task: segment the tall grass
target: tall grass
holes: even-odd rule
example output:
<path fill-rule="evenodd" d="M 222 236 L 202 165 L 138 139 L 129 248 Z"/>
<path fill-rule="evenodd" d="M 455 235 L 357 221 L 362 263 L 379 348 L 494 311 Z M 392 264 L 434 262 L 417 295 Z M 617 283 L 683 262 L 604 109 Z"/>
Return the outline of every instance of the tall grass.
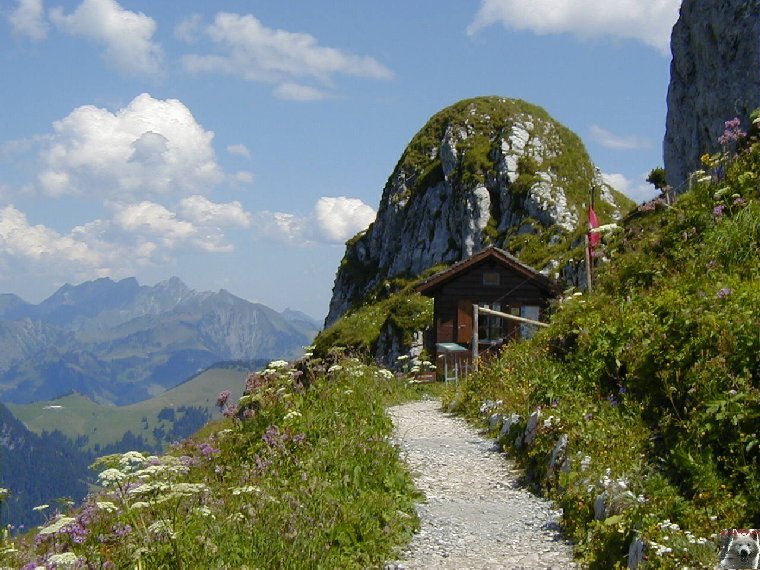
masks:
<path fill-rule="evenodd" d="M 719 533 L 723 528 L 757 528 L 760 524 L 760 360 L 760 212 L 758 184 L 760 177 L 760 139 L 750 139 L 737 156 L 705 159 L 727 165 L 721 176 L 702 173 L 700 182 L 672 206 L 645 207 L 625 220 L 622 232 L 604 247 L 610 261 L 601 267 L 594 293 L 567 299 L 558 308 L 549 327 L 531 341 L 509 346 L 500 357 L 473 374 L 445 397 L 446 402 L 469 417 L 499 427 L 499 420 L 518 413 L 522 418 L 507 432 L 494 431 L 508 452 L 523 465 L 534 488 L 552 497 L 563 509 L 563 526 L 576 543 L 577 556 L 592 569 L 627 568 L 629 552 L 643 549 L 642 569 L 715 568 Z M 534 440 L 528 445 L 522 435 L 532 413 L 540 414 Z"/>
<path fill-rule="evenodd" d="M 224 392 L 218 401 L 228 419 L 208 426 L 199 435 L 176 446 L 169 455 L 148 457 L 135 451 L 99 459 L 99 488 L 78 508 L 51 509 L 47 525 L 14 541 L 7 541 L 0 555 L 0 566 L 19 568 L 180 568 L 373 568 L 394 556 L 394 548 L 408 538 L 418 523 L 413 506 L 418 495 L 389 438 L 393 426 L 384 411 L 387 404 L 413 395 L 389 373 L 347 358 L 327 369 L 307 366 L 294 370 L 281 361 L 249 377 L 243 398 L 233 403 Z"/>

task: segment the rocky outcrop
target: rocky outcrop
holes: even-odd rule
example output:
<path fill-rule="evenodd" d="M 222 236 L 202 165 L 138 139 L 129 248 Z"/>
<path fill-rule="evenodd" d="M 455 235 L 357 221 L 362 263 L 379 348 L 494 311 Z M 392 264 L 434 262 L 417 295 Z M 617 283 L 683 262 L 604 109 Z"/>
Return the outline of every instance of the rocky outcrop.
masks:
<path fill-rule="evenodd" d="M 388 279 L 398 276 L 415 276 L 438 264 L 449 264 L 466 258 L 488 245 L 498 245 L 539 269 L 562 271 L 550 261 L 557 250 L 567 251 L 574 238 L 576 243 L 586 222 L 585 210 L 591 188 L 595 188 L 598 213 L 608 220 L 619 217 L 622 209 L 631 204 L 627 198 L 603 184 L 578 137 L 553 119 L 542 109 L 523 101 L 493 97 L 485 97 L 462 101 L 436 114 L 410 142 L 385 186 L 376 219 L 370 227 L 349 242 L 336 277 L 326 327 Z"/>
<path fill-rule="evenodd" d="M 673 30 L 671 41 L 672 54 L 671 77 L 667 98 L 668 108 L 666 133 L 663 146 L 666 175 L 671 187 L 682 189 L 690 172 L 700 168 L 700 155 L 720 150 L 718 139 L 723 132 L 725 122 L 738 116 L 746 130 L 750 113 L 760 105 L 760 2 L 756 0 L 683 0 L 680 16 Z"/>

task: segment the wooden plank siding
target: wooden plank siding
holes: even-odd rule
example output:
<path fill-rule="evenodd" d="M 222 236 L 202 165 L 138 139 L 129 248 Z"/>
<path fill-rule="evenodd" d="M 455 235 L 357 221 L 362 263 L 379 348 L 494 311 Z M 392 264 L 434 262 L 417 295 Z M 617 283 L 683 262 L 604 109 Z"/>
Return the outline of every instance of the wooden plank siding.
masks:
<path fill-rule="evenodd" d="M 497 248 L 488 248 L 426 280 L 418 289 L 421 293 L 434 298 L 434 335 L 433 352 L 435 343 L 455 343 L 468 347 L 472 344 L 473 304 L 486 304 L 490 307 L 497 304 L 500 311 L 519 315 L 521 307 L 528 306 L 539 307 L 539 321 L 543 317 L 550 300 L 560 293 L 556 283 L 521 262 L 504 251 Z M 520 337 L 520 323 L 504 319 L 500 328 L 495 333 L 494 339 L 502 338 L 506 341 Z M 484 339 L 484 344 L 489 344 L 490 339 Z"/>

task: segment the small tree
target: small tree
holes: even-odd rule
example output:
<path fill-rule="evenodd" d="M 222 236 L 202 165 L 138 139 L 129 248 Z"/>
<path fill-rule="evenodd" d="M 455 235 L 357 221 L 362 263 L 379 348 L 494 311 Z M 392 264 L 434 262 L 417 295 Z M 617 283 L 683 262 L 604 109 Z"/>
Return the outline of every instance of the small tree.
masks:
<path fill-rule="evenodd" d="M 662 193 L 660 194 L 665 197 L 667 203 L 670 204 L 671 199 L 670 192 L 671 188 L 668 184 L 666 178 L 664 167 L 656 167 L 651 170 L 646 180 Z"/>
<path fill-rule="evenodd" d="M 650 183 L 657 189 L 662 192 L 668 187 L 664 168 L 660 167 L 656 167 L 651 170 L 646 180 L 646 181 Z"/>

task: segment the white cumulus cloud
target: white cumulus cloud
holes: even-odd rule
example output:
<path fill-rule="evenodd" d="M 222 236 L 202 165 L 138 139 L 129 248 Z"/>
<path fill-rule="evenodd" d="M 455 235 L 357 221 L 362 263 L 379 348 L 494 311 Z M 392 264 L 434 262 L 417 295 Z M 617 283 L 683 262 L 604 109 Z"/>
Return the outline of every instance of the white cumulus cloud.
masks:
<path fill-rule="evenodd" d="M 314 243 L 341 244 L 361 231 L 365 230 L 374 220 L 376 215 L 375 210 L 358 199 L 341 196 L 341 197 L 320 197 L 310 214 L 301 216 L 292 213 L 260 211 L 254 215 L 254 227 L 257 232 L 275 240 L 297 245 L 308 245 Z"/>
<path fill-rule="evenodd" d="M 191 54 L 184 56 L 183 61 L 185 68 L 192 72 L 211 72 L 235 75 L 251 81 L 278 84 L 277 95 L 281 97 L 302 100 L 323 97 L 322 90 L 306 86 L 293 80 L 314 80 L 323 85 L 332 85 L 336 75 L 345 75 L 378 79 L 390 79 L 394 74 L 385 66 L 372 57 L 356 55 L 340 49 L 320 45 L 317 39 L 309 34 L 269 28 L 252 15 L 241 15 L 230 13 L 218 13 L 213 23 L 203 28 L 203 34 L 213 42 L 217 53 L 203 55 Z"/>
<path fill-rule="evenodd" d="M 320 234 L 329 242 L 342 244 L 348 239 L 366 228 L 374 221 L 376 214 L 375 210 L 358 199 L 345 197 L 321 197 L 315 205 L 314 214 Z"/>
<path fill-rule="evenodd" d="M 650 141 L 636 136 L 623 136 L 617 135 L 597 125 L 591 125 L 590 130 L 591 138 L 604 147 L 616 150 L 635 150 L 648 148 L 652 147 Z"/>
<path fill-rule="evenodd" d="M 194 194 L 220 183 L 223 176 L 217 163 L 212 145 L 214 134 L 198 124 L 187 107 L 176 99 L 158 100 L 145 93 L 137 97 L 124 108 L 114 112 L 93 106 L 82 106 L 53 124 L 53 134 L 48 137 L 40 156 L 42 168 L 38 178 L 43 191 L 49 195 L 58 196 L 66 194 L 94 197 L 121 199 L 124 195 L 145 196 L 175 193 Z"/>
<path fill-rule="evenodd" d="M 156 75 L 162 71 L 163 52 L 159 44 L 152 40 L 157 28 L 155 21 L 147 15 L 126 10 L 116 0 L 84 0 L 73 13 L 66 15 L 61 7 L 53 8 L 50 13 L 50 19 L 61 30 L 72 35 L 87 38 L 105 46 L 104 59 L 122 73 L 129 75 Z"/>
<path fill-rule="evenodd" d="M 602 173 L 602 177 L 605 183 L 626 195 L 635 202 L 640 203 L 650 200 L 660 194 L 652 185 L 646 182 L 646 175 L 643 175 L 638 179 L 633 180 L 620 173 Z"/>
<path fill-rule="evenodd" d="M 227 227 L 239 227 L 246 228 L 250 226 L 251 222 L 251 218 L 249 213 L 245 211 L 240 202 L 236 201 L 228 203 L 214 203 L 202 196 L 198 195 L 194 195 L 183 199 L 180 203 L 180 211 L 185 218 L 199 224 Z"/>
<path fill-rule="evenodd" d="M 10 204 L 0 210 L 0 242 L 3 255 L 12 256 L 33 261 L 49 263 L 71 263 L 92 266 L 97 266 L 101 261 L 101 256 L 90 248 L 83 242 L 76 239 L 70 235 L 62 235 L 43 225 L 31 225 L 28 221 L 25 214 Z"/>
<path fill-rule="evenodd" d="M 113 220 L 123 229 L 130 232 L 152 235 L 161 238 L 168 246 L 173 246 L 178 242 L 183 241 L 195 235 L 197 231 L 192 223 L 178 219 L 177 215 L 158 203 L 146 201 L 135 204 L 130 204 L 118 207 Z"/>
<path fill-rule="evenodd" d="M 44 8 L 42 0 L 18 0 L 18 6 L 9 15 L 8 19 L 14 32 L 18 35 L 26 37 L 34 41 L 41 41 L 47 37 L 48 26 L 44 16 Z"/>
<path fill-rule="evenodd" d="M 677 20 L 681 0 L 482 0 L 479 9 L 467 30 L 469 34 L 474 34 L 483 28 L 500 23 L 507 29 L 528 30 L 541 34 L 569 33 L 582 38 L 604 37 L 637 40 L 657 49 L 665 54 L 669 54 L 669 42 L 672 28 Z"/>

